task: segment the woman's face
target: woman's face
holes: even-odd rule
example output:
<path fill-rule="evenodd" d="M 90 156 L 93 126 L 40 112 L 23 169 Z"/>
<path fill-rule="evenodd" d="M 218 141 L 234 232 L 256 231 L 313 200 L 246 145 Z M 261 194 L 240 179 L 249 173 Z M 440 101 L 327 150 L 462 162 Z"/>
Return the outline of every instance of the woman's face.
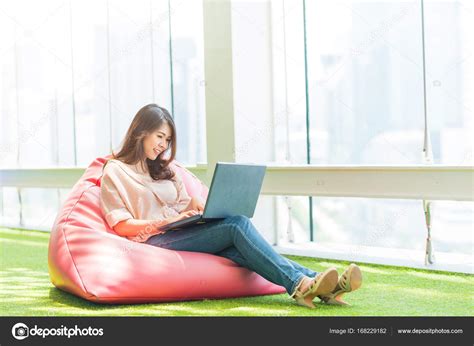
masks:
<path fill-rule="evenodd" d="M 155 160 L 163 151 L 167 150 L 171 140 L 172 131 L 166 122 L 160 128 L 146 136 L 143 142 L 144 151 L 147 158 L 151 160 Z"/>

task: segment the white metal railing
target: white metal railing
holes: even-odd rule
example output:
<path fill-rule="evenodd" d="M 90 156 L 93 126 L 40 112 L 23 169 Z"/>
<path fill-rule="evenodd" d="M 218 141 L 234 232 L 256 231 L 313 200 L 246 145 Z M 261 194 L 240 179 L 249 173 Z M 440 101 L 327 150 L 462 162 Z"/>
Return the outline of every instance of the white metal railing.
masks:
<path fill-rule="evenodd" d="M 306 166 L 281 166 L 269 164 L 262 188 L 262 195 L 280 195 L 383 198 L 406 199 L 441 200 L 474 201 L 474 196 L 473 184 L 474 180 L 474 166 L 468 166 L 325 166 L 310 165 Z M 84 172 L 85 168 L 2 168 L 0 172 L 0 186 L 18 187 L 71 188 Z M 190 171 L 207 184 L 209 184 L 209 173 L 206 165 L 187 166 Z"/>

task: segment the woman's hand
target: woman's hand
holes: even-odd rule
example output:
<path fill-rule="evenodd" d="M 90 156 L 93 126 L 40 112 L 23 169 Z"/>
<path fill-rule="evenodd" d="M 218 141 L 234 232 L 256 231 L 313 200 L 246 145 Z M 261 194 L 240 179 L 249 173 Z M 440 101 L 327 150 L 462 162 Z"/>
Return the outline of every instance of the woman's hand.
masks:
<path fill-rule="evenodd" d="M 200 214 L 200 213 L 194 210 L 188 210 L 190 211 L 186 211 L 182 212 L 176 216 L 167 218 L 165 220 L 161 220 L 157 226 L 157 232 L 158 234 L 163 233 L 167 232 L 162 230 L 161 231 L 161 227 L 165 226 L 165 225 L 179 221 L 183 219 L 185 219 L 195 215 Z"/>
<path fill-rule="evenodd" d="M 174 217 L 167 219 L 168 223 L 171 223 L 179 221 L 183 219 L 196 215 L 200 213 L 194 210 L 188 210 L 190 211 L 185 211 Z"/>
<path fill-rule="evenodd" d="M 190 202 L 186 208 L 185 207 L 184 211 L 189 211 L 193 210 L 199 212 L 197 213 L 202 213 L 204 210 L 204 206 L 202 202 L 198 199 L 196 197 L 192 197 Z"/>

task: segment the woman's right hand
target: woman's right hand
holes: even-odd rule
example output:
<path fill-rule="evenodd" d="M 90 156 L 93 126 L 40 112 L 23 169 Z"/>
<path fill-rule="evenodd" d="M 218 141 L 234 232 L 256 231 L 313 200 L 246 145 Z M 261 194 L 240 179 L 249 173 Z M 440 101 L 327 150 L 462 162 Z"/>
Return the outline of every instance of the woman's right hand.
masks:
<path fill-rule="evenodd" d="M 172 217 L 168 219 L 170 221 L 167 223 L 171 223 L 179 221 L 183 219 L 188 218 L 192 216 L 200 214 L 200 213 L 195 210 L 190 210 L 181 213 L 178 215 L 174 217 Z"/>

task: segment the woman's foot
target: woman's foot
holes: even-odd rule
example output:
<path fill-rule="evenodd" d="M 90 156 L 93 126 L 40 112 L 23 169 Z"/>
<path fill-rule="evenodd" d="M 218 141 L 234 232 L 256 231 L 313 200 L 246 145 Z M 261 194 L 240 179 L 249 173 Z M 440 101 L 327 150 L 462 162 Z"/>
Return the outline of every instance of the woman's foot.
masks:
<path fill-rule="evenodd" d="M 333 291 L 327 294 L 322 294 L 317 296 L 323 301 L 328 304 L 335 305 L 349 305 L 348 303 L 342 300 L 342 296 L 346 293 L 351 292 L 357 290 L 361 286 L 362 282 L 362 274 L 360 268 L 356 264 L 352 263 L 342 274 L 338 281 L 336 286 Z"/>
<path fill-rule="evenodd" d="M 338 279 L 338 275 L 337 271 L 333 266 L 323 272 L 318 273 L 314 279 L 308 277 L 304 277 L 300 282 L 292 295 L 298 304 L 306 307 L 315 308 L 315 307 L 312 301 L 317 296 L 329 294 L 334 290 L 337 284 Z"/>

